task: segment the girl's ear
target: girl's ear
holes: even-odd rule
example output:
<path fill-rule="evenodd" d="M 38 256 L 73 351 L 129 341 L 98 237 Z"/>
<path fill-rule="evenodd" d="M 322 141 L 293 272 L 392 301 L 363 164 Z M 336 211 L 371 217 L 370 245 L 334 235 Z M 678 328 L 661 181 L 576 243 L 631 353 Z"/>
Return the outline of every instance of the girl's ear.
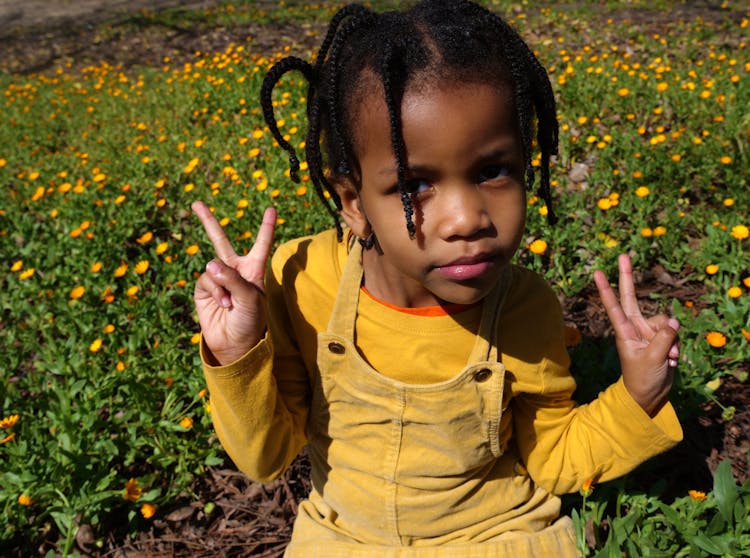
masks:
<path fill-rule="evenodd" d="M 333 185 L 341 201 L 342 206 L 341 213 L 344 220 L 353 233 L 358 237 L 363 239 L 368 237 L 372 231 L 368 220 L 363 210 L 357 188 L 351 179 L 347 177 L 339 178 Z"/>

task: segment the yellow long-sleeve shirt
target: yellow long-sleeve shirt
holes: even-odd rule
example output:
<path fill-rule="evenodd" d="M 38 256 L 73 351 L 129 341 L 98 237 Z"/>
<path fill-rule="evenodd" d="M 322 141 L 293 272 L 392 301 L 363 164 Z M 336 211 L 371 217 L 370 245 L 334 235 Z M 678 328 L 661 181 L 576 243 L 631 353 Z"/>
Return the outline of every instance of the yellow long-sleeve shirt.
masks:
<path fill-rule="evenodd" d="M 513 266 L 499 320 L 497 344 L 505 370 L 502 419 L 497 430 L 498 446 L 505 451 L 498 458 L 498 470 L 515 471 L 498 490 L 507 492 L 505 500 L 515 506 L 540 488 L 551 494 L 577 490 L 587 479 L 602 481 L 622 475 L 650 457 L 665 450 L 681 439 L 682 431 L 671 406 L 667 404 L 651 419 L 630 396 L 620 380 L 588 405 L 576 406 L 571 397 L 575 387 L 563 341 L 563 324 L 559 303 L 545 282 L 533 272 Z M 282 473 L 307 441 L 307 429 L 317 418 L 309 416 L 314 387 L 319 380 L 318 355 L 318 333 L 326 331 L 348 255 L 347 244 L 337 242 L 333 230 L 285 244 L 275 252 L 266 285 L 269 305 L 269 328 L 265 339 L 235 363 L 222 367 L 203 366 L 211 395 L 213 421 L 222 443 L 239 468 L 256 480 L 267 481 Z M 355 325 L 357 351 L 368 365 L 396 383 L 432 385 L 448 381 L 464 368 L 475 342 L 483 308 L 481 304 L 454 314 L 426 317 L 407 314 L 364 295 L 360 296 Z M 500 516 L 509 511 L 493 507 L 491 511 L 478 509 L 476 513 Z M 319 486 L 315 498 L 325 504 L 325 490 Z M 452 405 L 450 398 L 435 405 Z M 430 531 L 430 540 L 443 540 Z"/>

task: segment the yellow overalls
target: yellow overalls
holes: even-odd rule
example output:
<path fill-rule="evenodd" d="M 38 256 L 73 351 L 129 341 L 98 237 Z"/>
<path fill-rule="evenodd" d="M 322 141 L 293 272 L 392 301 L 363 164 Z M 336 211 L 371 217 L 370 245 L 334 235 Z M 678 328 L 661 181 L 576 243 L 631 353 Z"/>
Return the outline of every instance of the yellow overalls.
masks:
<path fill-rule="evenodd" d="M 506 371 L 495 345 L 506 281 L 501 281 L 484 302 L 479 332 L 467 366 L 449 381 L 432 384 L 406 384 L 381 375 L 364 360 L 356 348 L 354 327 L 362 279 L 361 250 L 357 244 L 347 258 L 327 332 L 318 333 L 319 380 L 315 382 L 307 432 L 312 470 L 313 489 L 308 500 L 301 504 L 286 557 L 364 558 L 369 557 L 502 557 L 564 558 L 578 556 L 571 519 L 558 519 L 560 500 L 534 484 L 525 471 L 512 441 L 510 418 L 504 412 L 510 400 L 505 388 Z M 510 478 L 514 488 L 511 495 L 506 489 Z"/>

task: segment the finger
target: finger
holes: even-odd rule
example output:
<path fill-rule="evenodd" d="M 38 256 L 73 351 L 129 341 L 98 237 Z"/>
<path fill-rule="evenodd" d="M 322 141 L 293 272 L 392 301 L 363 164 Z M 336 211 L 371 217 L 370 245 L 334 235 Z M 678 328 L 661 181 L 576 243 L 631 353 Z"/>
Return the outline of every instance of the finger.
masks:
<path fill-rule="evenodd" d="M 633 329 L 617 298 L 615 293 L 603 272 L 598 270 L 594 272 L 594 280 L 604 307 L 615 331 L 616 335 L 626 338 L 632 337 Z"/>
<path fill-rule="evenodd" d="M 256 240 L 253 247 L 254 256 L 265 263 L 270 254 L 273 242 L 277 216 L 275 208 L 270 207 L 265 210 L 261 224 L 259 228 Z"/>
<path fill-rule="evenodd" d="M 207 299 L 211 299 L 219 306 L 225 308 L 231 307 L 231 298 L 230 293 L 215 280 L 213 275 L 210 271 L 215 262 L 211 261 L 207 266 L 207 272 L 202 274 L 196 283 L 194 297 L 197 302 L 203 301 L 204 303 Z"/>
<path fill-rule="evenodd" d="M 633 278 L 632 265 L 629 257 L 625 254 L 620 254 L 618 259 L 619 275 L 619 289 L 621 305 L 623 310 L 627 316 L 636 317 L 640 317 L 641 313 L 636 296 Z"/>
<path fill-rule="evenodd" d="M 276 210 L 270 207 L 265 210 L 263 218 L 253 247 L 249 253 L 244 259 L 249 265 L 243 264 L 240 269 L 243 277 L 249 281 L 256 285 L 262 285 L 265 274 L 266 263 L 270 254 L 273 242 L 276 220 Z"/>
<path fill-rule="evenodd" d="M 251 306 L 258 303 L 257 296 L 264 293 L 262 287 L 256 285 L 245 280 L 238 271 L 222 262 L 221 260 L 216 259 L 209 262 L 206 267 L 206 273 L 220 290 L 213 290 L 212 294 L 219 305 L 225 308 L 231 308 L 235 303 L 239 303 Z"/>
<path fill-rule="evenodd" d="M 203 202 L 197 201 L 190 205 L 194 212 L 199 218 L 213 246 L 217 256 L 225 262 L 230 261 L 237 256 L 226 234 L 218 221 L 207 206 Z"/>

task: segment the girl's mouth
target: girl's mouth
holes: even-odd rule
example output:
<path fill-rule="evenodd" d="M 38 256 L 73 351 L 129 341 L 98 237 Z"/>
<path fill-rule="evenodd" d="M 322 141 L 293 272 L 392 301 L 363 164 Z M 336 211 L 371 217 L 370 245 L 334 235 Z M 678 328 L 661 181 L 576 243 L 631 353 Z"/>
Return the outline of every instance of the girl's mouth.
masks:
<path fill-rule="evenodd" d="M 463 260 L 458 260 L 450 264 L 437 267 L 438 272 L 447 279 L 457 281 L 462 281 L 474 279 L 484 274 L 493 266 L 494 262 L 490 257 L 483 257 L 479 259 Z"/>

